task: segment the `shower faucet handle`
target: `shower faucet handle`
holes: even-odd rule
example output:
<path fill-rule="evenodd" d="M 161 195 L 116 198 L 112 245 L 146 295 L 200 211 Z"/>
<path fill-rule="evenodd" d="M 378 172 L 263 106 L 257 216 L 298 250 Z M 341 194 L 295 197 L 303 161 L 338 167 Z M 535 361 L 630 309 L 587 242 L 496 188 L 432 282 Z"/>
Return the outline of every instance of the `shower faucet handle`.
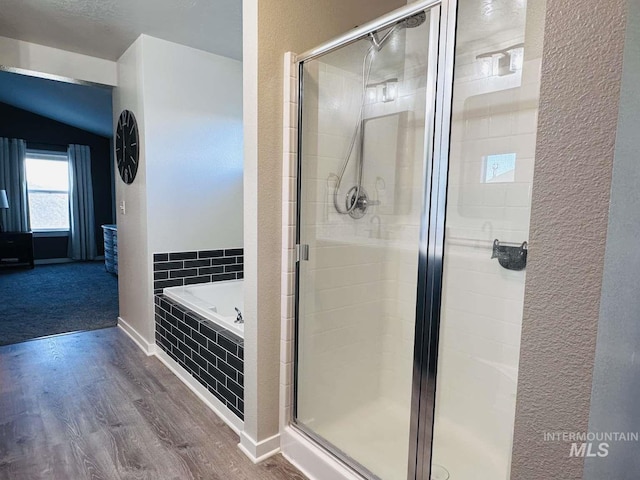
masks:
<path fill-rule="evenodd" d="M 369 199 L 366 195 L 360 197 L 357 202 L 357 206 L 362 209 L 366 211 L 367 208 L 380 205 L 380 201 L 378 200 L 373 200 Z"/>
<path fill-rule="evenodd" d="M 365 189 L 361 186 L 356 185 L 347 192 L 345 207 L 346 205 L 346 210 L 351 217 L 357 220 L 365 216 L 369 207 L 373 206 L 380 205 L 380 201 L 370 199 Z"/>

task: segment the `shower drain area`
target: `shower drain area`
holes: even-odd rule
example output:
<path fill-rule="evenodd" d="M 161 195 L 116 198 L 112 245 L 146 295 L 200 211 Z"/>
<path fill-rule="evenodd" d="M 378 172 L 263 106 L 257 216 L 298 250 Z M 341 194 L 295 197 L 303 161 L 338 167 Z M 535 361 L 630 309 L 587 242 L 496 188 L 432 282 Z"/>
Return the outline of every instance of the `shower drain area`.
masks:
<path fill-rule="evenodd" d="M 431 480 L 448 480 L 450 479 L 450 475 L 447 469 L 440 465 L 434 464 L 432 465 L 431 474 Z"/>

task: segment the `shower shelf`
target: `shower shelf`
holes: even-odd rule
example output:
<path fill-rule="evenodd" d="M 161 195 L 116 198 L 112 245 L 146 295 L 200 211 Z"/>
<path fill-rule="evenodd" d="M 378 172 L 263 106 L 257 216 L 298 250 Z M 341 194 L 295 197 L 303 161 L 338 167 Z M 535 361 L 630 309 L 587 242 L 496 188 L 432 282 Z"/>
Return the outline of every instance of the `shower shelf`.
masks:
<path fill-rule="evenodd" d="M 526 241 L 519 245 L 503 243 L 502 244 L 497 238 L 493 243 L 492 259 L 496 257 L 502 267 L 509 270 L 520 271 L 525 269 L 527 260 L 528 246 Z"/>
<path fill-rule="evenodd" d="M 516 271 L 525 270 L 527 261 L 528 245 L 526 241 L 522 243 L 502 242 L 497 239 L 492 241 L 477 239 L 467 239 L 452 237 L 448 237 L 445 242 L 446 245 L 451 245 L 482 249 L 491 250 L 492 254 L 491 258 L 497 258 L 501 266 L 506 269 Z"/>

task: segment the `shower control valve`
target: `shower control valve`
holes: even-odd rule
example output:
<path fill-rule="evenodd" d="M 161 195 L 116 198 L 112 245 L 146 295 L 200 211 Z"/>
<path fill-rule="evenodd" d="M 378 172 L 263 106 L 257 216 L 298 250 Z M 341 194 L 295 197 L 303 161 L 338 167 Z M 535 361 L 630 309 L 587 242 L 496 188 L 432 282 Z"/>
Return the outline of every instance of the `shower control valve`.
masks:
<path fill-rule="evenodd" d="M 368 199 L 366 196 L 360 196 L 358 200 L 358 206 L 360 206 L 366 210 L 368 207 L 380 205 L 380 201 Z"/>
<path fill-rule="evenodd" d="M 349 214 L 352 218 L 357 219 L 363 218 L 366 214 L 369 207 L 373 206 L 380 205 L 379 201 L 370 199 L 365 189 L 362 187 L 353 186 L 347 193 L 346 198 L 346 207 Z"/>

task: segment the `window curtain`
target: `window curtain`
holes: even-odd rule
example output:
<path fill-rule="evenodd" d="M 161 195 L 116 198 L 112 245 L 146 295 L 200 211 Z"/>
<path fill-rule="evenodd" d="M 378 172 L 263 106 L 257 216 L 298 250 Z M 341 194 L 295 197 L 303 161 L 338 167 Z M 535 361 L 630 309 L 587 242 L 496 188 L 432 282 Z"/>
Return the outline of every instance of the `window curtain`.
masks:
<path fill-rule="evenodd" d="M 30 229 L 25 161 L 26 157 L 26 144 L 25 140 L 4 138 L 0 137 L 0 189 L 6 190 L 9 205 L 9 209 L 0 209 L 0 216 L 5 231 L 16 232 L 28 232 Z"/>
<path fill-rule="evenodd" d="M 90 147 L 80 145 L 69 145 L 68 149 L 69 167 L 69 182 L 70 222 L 69 257 L 75 260 L 94 260 L 97 254 L 92 181 Z"/>

